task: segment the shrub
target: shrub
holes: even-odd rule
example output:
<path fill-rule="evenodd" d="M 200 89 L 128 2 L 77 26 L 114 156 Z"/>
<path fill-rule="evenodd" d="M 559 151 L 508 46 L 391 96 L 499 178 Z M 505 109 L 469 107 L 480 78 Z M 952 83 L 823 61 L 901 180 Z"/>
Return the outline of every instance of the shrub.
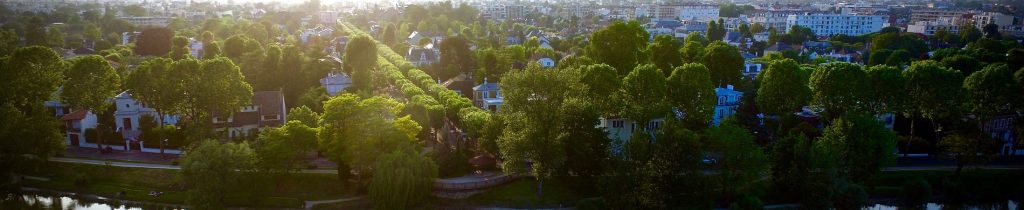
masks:
<path fill-rule="evenodd" d="M 758 197 L 754 196 L 747 195 L 741 197 L 730 205 L 729 208 L 731 210 L 759 210 L 764 209 L 763 203 Z"/>
<path fill-rule="evenodd" d="M 901 197 L 904 203 L 908 205 L 918 205 L 927 202 L 930 198 L 932 192 L 932 188 L 929 182 L 921 178 L 914 178 L 916 179 L 909 180 L 902 185 Z"/>
<path fill-rule="evenodd" d="M 849 184 L 837 190 L 837 197 L 834 203 L 836 209 L 860 209 L 868 204 L 868 195 L 862 186 L 854 184 Z"/>

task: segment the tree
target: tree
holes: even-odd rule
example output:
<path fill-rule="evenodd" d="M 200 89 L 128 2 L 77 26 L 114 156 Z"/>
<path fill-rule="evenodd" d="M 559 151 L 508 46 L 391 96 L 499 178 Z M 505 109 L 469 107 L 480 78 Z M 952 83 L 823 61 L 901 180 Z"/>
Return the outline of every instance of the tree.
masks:
<path fill-rule="evenodd" d="M 973 22 L 967 21 L 966 23 L 962 24 L 959 28 L 960 43 L 972 43 L 976 41 L 982 37 L 983 33 L 975 26 Z"/>
<path fill-rule="evenodd" d="M 370 37 L 362 36 L 356 36 L 349 41 L 345 49 L 344 60 L 346 73 L 352 76 L 353 84 L 353 89 L 368 91 L 374 88 L 370 85 L 374 84 L 372 80 L 371 74 L 377 63 L 377 48 L 373 41 Z"/>
<path fill-rule="evenodd" d="M 448 70 L 445 72 L 436 72 L 434 76 L 438 78 L 444 79 L 453 77 L 460 73 L 465 73 L 470 74 L 475 68 L 475 62 L 472 50 L 470 50 L 469 41 L 465 38 L 461 36 L 454 36 L 443 39 L 439 46 L 440 56 L 440 69 Z"/>
<path fill-rule="evenodd" d="M 237 34 L 228 38 L 224 41 L 223 48 L 224 55 L 230 58 L 238 58 L 242 56 L 246 52 L 245 47 L 246 43 L 250 39 L 245 35 L 241 34 Z"/>
<path fill-rule="evenodd" d="M 273 174 L 286 174 L 295 171 L 305 165 L 299 165 L 304 162 L 306 156 L 317 148 L 317 129 L 306 125 L 302 122 L 293 120 L 288 122 L 283 127 L 265 129 L 259 133 L 259 136 L 253 147 L 257 159 L 256 164 L 260 171 L 267 172 Z"/>
<path fill-rule="evenodd" d="M 679 50 L 680 46 L 671 35 L 658 35 L 653 42 L 648 45 L 647 51 L 651 52 L 650 61 L 652 63 L 662 70 L 664 74 L 671 74 L 673 68 L 682 65 L 682 56 Z"/>
<path fill-rule="evenodd" d="M 39 164 L 35 161 L 45 161 L 49 157 L 63 150 L 64 138 L 60 123 L 53 119 L 53 115 L 48 108 L 43 107 L 44 101 L 49 100 L 62 82 L 67 65 L 53 50 L 39 45 L 14 49 L 10 57 L 0 57 L 0 78 L 4 78 L 8 87 L 0 89 L 0 120 L 5 123 L 0 123 L 0 178 L 8 178 L 16 169 Z M 11 186 L 4 183 L 0 187 L 6 188 Z"/>
<path fill-rule="evenodd" d="M 927 60 L 915 62 L 903 73 L 907 81 L 908 100 L 912 102 L 909 105 L 907 114 L 911 116 L 912 126 L 916 114 L 931 120 L 934 126 L 936 119 L 948 116 L 954 112 L 959 105 L 959 99 L 962 92 L 962 85 L 963 77 L 960 72 L 943 67 L 936 61 Z"/>
<path fill-rule="evenodd" d="M 566 72 L 573 69 L 565 69 L 543 70 L 537 65 L 531 65 L 525 70 L 506 73 L 500 86 L 505 100 L 499 113 L 500 118 L 506 126 L 497 141 L 500 156 L 504 161 L 501 168 L 508 172 L 519 172 L 524 170 L 528 160 L 532 162 L 529 169 L 537 179 L 537 196 L 542 195 L 543 179 L 551 177 L 554 173 L 560 171 L 567 161 L 564 138 L 560 138 L 566 131 L 564 125 L 568 124 L 571 118 L 564 112 L 573 109 L 586 106 L 578 104 L 586 101 L 576 98 L 583 89 L 583 85 L 578 82 L 578 73 Z M 651 65 L 650 71 L 660 73 Z"/>
<path fill-rule="evenodd" d="M 183 181 L 192 187 L 188 191 L 186 202 L 199 209 L 223 209 L 227 195 L 234 189 L 247 184 L 242 181 L 244 177 L 253 172 L 255 161 L 254 153 L 247 143 L 221 143 L 216 140 L 207 139 L 196 143 L 195 147 L 191 148 L 189 152 L 182 157 L 181 174 Z"/>
<path fill-rule="evenodd" d="M 180 60 L 191 56 L 189 49 L 189 39 L 182 36 L 175 36 L 172 40 L 172 45 L 171 50 L 167 56 L 173 60 Z"/>
<path fill-rule="evenodd" d="M 154 109 L 158 115 L 159 127 L 164 127 L 165 118 L 166 114 L 171 114 L 180 112 L 185 105 L 186 84 L 182 83 L 180 79 L 189 76 L 189 72 L 169 59 L 163 58 L 155 58 L 144 62 L 129 75 L 126 84 L 127 88 L 132 90 L 132 96 L 139 101 Z M 160 133 L 161 152 L 162 154 L 164 149 L 163 138 L 163 133 Z"/>
<path fill-rule="evenodd" d="M 1013 71 L 1008 68 L 1006 64 L 993 64 L 986 67 L 981 71 L 972 74 L 965 79 L 963 83 L 963 88 L 968 96 L 965 104 L 971 113 L 974 113 L 978 120 L 979 126 L 989 118 L 997 115 L 1011 113 L 1017 110 L 1022 100 L 1021 89 L 1020 85 L 1014 78 Z"/>
<path fill-rule="evenodd" d="M 42 46 L 50 46 L 46 38 L 47 36 L 47 30 L 45 24 L 40 16 L 32 16 L 29 20 L 24 29 L 25 46 L 31 46 L 35 45 Z"/>
<path fill-rule="evenodd" d="M 171 43 L 174 32 L 167 28 L 161 27 L 143 29 L 136 40 L 136 44 L 134 50 L 135 54 L 143 56 L 162 56 L 167 55 L 171 48 Z"/>
<path fill-rule="evenodd" d="M 895 66 L 902 66 L 912 61 L 910 56 L 911 56 L 907 50 L 901 49 L 897 49 L 899 50 L 892 51 L 892 53 L 885 59 L 885 63 L 886 65 Z"/>
<path fill-rule="evenodd" d="M 619 71 L 619 75 L 625 75 L 646 59 L 648 55 L 644 49 L 647 45 L 649 35 L 638 22 L 634 21 L 627 23 L 617 21 L 605 28 L 594 32 L 588 45 L 585 51 L 587 56 L 599 63 L 604 63 L 613 67 Z"/>
<path fill-rule="evenodd" d="M 102 116 L 110 105 L 107 101 L 110 97 L 116 94 L 120 91 L 121 79 L 117 73 L 103 57 L 96 55 L 90 55 L 75 59 L 68 73 L 68 81 L 63 87 L 60 95 L 63 101 L 75 108 L 89 110 Z M 102 146 L 98 144 L 98 148 Z"/>
<path fill-rule="evenodd" d="M 17 49 L 20 38 L 15 32 L 15 31 L 11 29 L 5 30 L 0 30 L 0 57 L 4 57 L 9 55 L 16 49 Z"/>
<path fill-rule="evenodd" d="M 245 82 L 240 70 L 230 59 L 223 57 L 219 57 L 214 59 L 204 61 L 198 68 L 197 80 L 190 84 L 188 92 L 190 97 L 194 100 L 193 105 L 196 109 L 204 112 L 223 113 L 231 113 L 237 108 L 250 103 L 252 95 L 252 89 L 250 85 Z M 193 64 L 189 68 L 196 68 Z"/>
<path fill-rule="evenodd" d="M 709 128 L 706 132 L 705 137 L 707 139 L 709 150 L 720 153 L 722 157 L 717 160 L 721 167 L 721 182 L 719 186 L 723 186 L 722 193 L 725 197 L 730 197 L 757 191 L 754 183 L 768 173 L 769 167 L 766 156 L 760 147 L 755 143 L 752 135 L 745 129 L 736 125 L 734 121 L 730 120 L 726 120 L 716 127 Z"/>
<path fill-rule="evenodd" d="M 812 99 L 812 92 L 806 84 L 808 79 L 802 74 L 799 65 L 791 59 L 785 59 L 771 61 L 766 70 L 760 73 L 757 78 L 761 81 L 757 93 L 756 102 L 760 110 L 767 114 L 778 115 L 783 115 L 788 114 L 806 105 Z"/>
<path fill-rule="evenodd" d="M 621 115 L 636 122 L 641 125 L 647 125 L 648 121 L 663 116 L 669 112 L 668 108 L 664 102 L 666 96 L 667 86 L 665 76 L 654 66 L 649 64 L 640 66 L 636 68 L 623 78 L 622 87 L 620 93 L 624 106 L 621 112 Z"/>
<path fill-rule="evenodd" d="M 744 65 L 744 59 L 737 48 L 720 41 L 713 42 L 705 48 L 705 53 L 702 57 L 702 62 L 710 71 L 712 80 L 715 85 L 722 86 L 729 84 L 738 84 L 741 78 Z"/>
<path fill-rule="evenodd" d="M 725 29 L 724 28 L 724 21 L 720 18 L 718 22 L 713 21 L 713 20 L 708 23 L 707 28 L 707 38 L 712 42 L 718 41 L 722 41 L 726 33 Z"/>
<path fill-rule="evenodd" d="M 685 43 L 695 42 L 699 44 L 702 48 L 711 42 L 700 33 L 696 32 L 691 32 L 689 33 L 688 33 L 684 40 Z"/>
<path fill-rule="evenodd" d="M 137 17 L 141 17 L 149 15 L 148 14 L 146 8 L 139 4 L 133 4 L 131 5 L 127 5 L 122 8 L 122 12 L 129 16 Z"/>
<path fill-rule="evenodd" d="M 963 75 L 968 76 L 972 75 L 975 72 L 983 67 L 980 61 L 972 56 L 963 54 L 946 57 L 941 59 L 941 63 L 945 66 L 952 69 L 960 71 Z"/>
<path fill-rule="evenodd" d="M 318 135 L 320 147 L 329 159 L 339 164 L 338 174 L 344 181 L 349 175 L 348 168 L 352 167 L 359 172 L 358 181 L 363 176 L 373 173 L 373 166 L 381 155 L 414 145 L 416 141 L 416 136 L 422 128 L 407 115 L 401 117 L 399 113 L 404 109 L 404 105 L 392 99 L 380 96 L 363 99 L 354 94 L 346 93 L 333 97 L 323 105 L 325 111 L 321 117 L 321 127 Z"/>
<path fill-rule="evenodd" d="M 983 164 L 995 158 L 996 154 L 995 148 L 997 148 L 1000 142 L 985 135 L 977 135 L 967 136 L 955 134 L 940 141 L 937 146 L 945 153 L 956 161 L 956 167 L 955 173 L 958 177 L 962 169 L 965 165 Z"/>
<path fill-rule="evenodd" d="M 702 61 L 703 56 L 705 52 L 704 46 L 697 42 L 689 41 L 680 49 L 681 63 L 698 63 Z"/>
<path fill-rule="evenodd" d="M 825 129 L 823 136 L 819 140 L 832 151 L 838 164 L 839 174 L 856 183 L 863 183 L 880 171 L 881 167 L 895 163 L 895 158 L 893 154 L 897 137 L 895 133 L 885 127 L 872 116 L 868 115 L 848 115 L 839 118 L 831 125 Z"/>
<path fill-rule="evenodd" d="M 307 106 L 303 105 L 289 109 L 288 115 L 291 121 L 298 121 L 309 127 L 315 128 L 319 127 L 320 113 L 315 112 Z"/>
<path fill-rule="evenodd" d="M 411 149 L 393 151 L 389 153 L 380 155 L 374 167 L 377 169 L 369 184 L 368 193 L 370 199 L 378 209 L 405 209 L 417 206 L 428 196 L 433 188 L 434 179 L 438 177 L 438 166 L 428 157 L 420 156 L 419 153 Z"/>
<path fill-rule="evenodd" d="M 668 78 L 666 83 L 667 87 L 667 98 L 672 104 L 685 114 L 683 121 L 690 128 L 698 129 L 706 127 L 713 117 L 717 97 L 707 68 L 702 64 L 694 63 L 690 63 L 676 68 Z"/>
<path fill-rule="evenodd" d="M 586 95 L 593 105 L 604 115 L 608 115 L 617 114 L 619 110 L 617 94 L 620 88 L 622 82 L 619 78 L 616 70 L 612 67 L 606 64 L 594 64 L 581 67 L 582 75 L 580 82 L 587 87 Z"/>
<path fill-rule="evenodd" d="M 901 69 L 895 67 L 883 65 L 868 67 L 867 74 L 868 85 L 871 91 L 867 106 L 871 113 L 880 114 L 889 112 L 898 113 L 902 113 L 907 103 L 906 79 L 903 75 Z"/>
<path fill-rule="evenodd" d="M 65 33 L 62 31 L 60 27 L 49 27 L 48 30 L 46 39 L 48 44 L 48 46 L 56 48 L 63 48 L 65 45 Z"/>
<path fill-rule="evenodd" d="M 886 64 L 887 59 L 892 55 L 893 51 L 889 49 L 877 49 L 879 50 L 874 50 L 870 51 L 869 57 L 867 61 L 867 65 L 869 66 L 882 65 Z"/>
<path fill-rule="evenodd" d="M 832 119 L 848 113 L 862 113 L 866 109 L 865 105 L 871 97 L 868 77 L 866 72 L 861 69 L 859 65 L 843 62 L 835 62 L 817 66 L 818 67 L 811 75 L 809 84 L 813 94 L 812 104 L 824 108 L 827 115 Z"/>
<path fill-rule="evenodd" d="M 991 23 L 987 24 L 983 27 L 984 37 L 999 40 L 997 39 L 1002 39 L 1002 35 L 999 31 L 999 25 L 998 25 L 994 23 Z"/>

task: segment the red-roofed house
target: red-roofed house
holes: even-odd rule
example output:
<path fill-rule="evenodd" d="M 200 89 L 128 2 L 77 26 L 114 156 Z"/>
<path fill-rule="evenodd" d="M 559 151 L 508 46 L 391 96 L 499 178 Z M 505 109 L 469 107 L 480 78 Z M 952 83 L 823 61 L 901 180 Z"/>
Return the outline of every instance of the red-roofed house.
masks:
<path fill-rule="evenodd" d="M 80 110 L 67 114 L 61 117 L 65 124 L 65 137 L 67 145 L 86 147 L 96 147 L 96 144 L 86 143 L 85 129 L 96 128 L 97 120 L 97 116 L 88 110 Z"/>

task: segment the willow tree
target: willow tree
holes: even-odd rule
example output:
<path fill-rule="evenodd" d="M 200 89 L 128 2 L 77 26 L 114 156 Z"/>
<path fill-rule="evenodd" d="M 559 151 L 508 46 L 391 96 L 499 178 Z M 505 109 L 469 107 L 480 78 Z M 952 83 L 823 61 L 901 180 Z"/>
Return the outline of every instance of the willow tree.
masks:
<path fill-rule="evenodd" d="M 375 170 L 374 175 L 369 184 L 368 189 L 369 198 L 378 209 L 408 209 L 417 206 L 429 196 L 433 188 L 434 179 L 438 177 L 438 166 L 428 157 L 420 155 L 415 150 L 410 149 L 398 150 L 379 156 L 374 166 Z"/>
<path fill-rule="evenodd" d="M 323 105 L 325 111 L 321 117 L 321 128 L 318 134 L 320 147 L 326 154 L 329 159 L 339 164 L 338 170 L 339 178 L 347 178 L 349 166 L 360 172 L 360 176 L 373 173 L 374 165 L 380 155 L 417 144 L 416 137 L 422 127 L 412 120 L 410 116 L 402 116 L 398 114 L 404 109 L 404 105 L 390 98 L 379 96 L 364 99 L 354 94 L 346 93 L 332 98 Z"/>

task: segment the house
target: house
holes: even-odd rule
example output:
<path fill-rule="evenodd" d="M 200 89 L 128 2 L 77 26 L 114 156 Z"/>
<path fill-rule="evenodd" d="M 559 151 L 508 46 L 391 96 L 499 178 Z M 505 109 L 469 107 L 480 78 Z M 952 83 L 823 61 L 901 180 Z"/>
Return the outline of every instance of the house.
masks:
<path fill-rule="evenodd" d="M 60 118 L 67 114 L 71 114 L 70 107 L 62 103 L 60 97 L 61 92 L 63 87 L 61 86 L 52 94 L 50 100 L 44 102 L 44 106 L 48 109 L 52 109 L 55 117 Z"/>
<path fill-rule="evenodd" d="M 743 77 L 746 78 L 756 78 L 759 73 L 763 70 L 764 65 L 761 63 L 752 62 L 748 60 L 744 62 Z"/>
<path fill-rule="evenodd" d="M 715 107 L 715 111 L 714 116 L 712 120 L 712 125 L 717 125 L 725 119 L 730 117 L 736 114 L 736 111 L 739 107 L 741 98 L 743 97 L 743 92 L 737 91 L 735 90 L 733 85 L 728 85 L 724 88 L 721 87 L 715 88 L 715 92 L 718 99 Z"/>
<path fill-rule="evenodd" d="M 227 132 L 228 138 L 238 138 L 255 135 L 254 130 L 258 130 L 269 127 L 278 127 L 284 124 L 287 119 L 287 112 L 283 95 L 281 91 L 258 91 L 253 93 L 251 104 L 246 106 L 241 107 L 232 114 L 228 116 L 221 115 L 216 113 L 212 114 L 213 127 L 219 132 Z"/>
<path fill-rule="evenodd" d="M 115 111 L 114 112 L 115 126 L 116 130 L 121 132 L 123 137 L 132 148 L 136 148 L 134 145 L 136 142 L 139 146 L 137 148 L 144 148 L 139 138 L 144 131 L 140 129 L 140 124 L 143 116 L 147 115 L 152 116 L 155 124 L 159 122 L 159 114 L 155 109 L 148 107 L 134 99 L 129 91 L 123 91 L 114 98 Z M 179 117 L 175 115 L 164 115 L 163 125 L 176 125 L 178 121 Z"/>
<path fill-rule="evenodd" d="M 999 140 L 999 154 L 1004 155 L 1016 155 L 1022 152 L 1020 147 L 1016 145 L 1017 136 L 1014 129 L 1017 115 L 1009 114 L 1011 115 L 1004 115 L 993 117 L 983 124 L 983 133 L 988 135 L 994 139 Z"/>
<path fill-rule="evenodd" d="M 782 53 L 783 51 L 790 50 L 795 50 L 799 49 L 788 44 L 781 42 L 777 42 L 777 43 L 768 47 L 764 49 L 764 54 L 766 54 L 774 52 Z"/>
<path fill-rule="evenodd" d="M 348 87 L 352 86 L 352 81 L 350 77 L 346 74 L 341 72 L 330 72 L 325 78 L 320 79 L 320 83 L 326 90 L 329 96 L 335 96 Z"/>
<path fill-rule="evenodd" d="M 541 67 L 546 68 L 551 68 L 555 67 L 555 61 L 550 56 L 538 54 L 534 54 L 536 55 L 531 56 L 531 60 L 533 60 L 537 62 Z"/>
<path fill-rule="evenodd" d="M 439 52 L 431 48 L 413 46 L 408 50 L 406 58 L 408 61 L 418 67 L 430 65 L 435 63 L 439 61 Z"/>
<path fill-rule="evenodd" d="M 473 100 L 475 105 L 483 109 L 491 111 L 492 113 L 498 111 L 503 102 L 503 97 L 500 92 L 499 83 L 488 83 L 486 77 L 483 83 L 472 88 L 474 92 L 474 96 Z"/>
<path fill-rule="evenodd" d="M 95 129 L 97 126 L 97 116 L 89 110 L 83 109 L 62 116 L 61 119 L 64 123 L 65 127 L 65 144 L 67 145 L 79 147 L 92 147 L 96 149 L 97 145 L 93 143 L 87 143 L 85 133 L 86 129 Z"/>
<path fill-rule="evenodd" d="M 406 40 L 407 44 L 414 46 L 416 46 L 420 45 L 422 39 L 429 39 L 428 43 L 436 44 L 441 42 L 444 38 L 444 36 L 438 34 L 419 32 L 421 31 L 412 31 Z"/>
<path fill-rule="evenodd" d="M 613 116 L 614 117 L 603 118 L 602 117 L 597 127 L 603 128 L 608 135 L 609 139 L 619 142 L 625 142 L 632 138 L 632 135 L 638 131 L 638 129 L 642 129 L 643 131 L 655 131 L 661 128 L 664 124 L 664 118 L 656 118 L 646 123 L 646 125 L 640 125 L 641 123 L 623 117 Z M 613 151 L 620 151 L 621 148 L 613 148 Z M 652 133 L 654 132 L 647 132 Z"/>
<path fill-rule="evenodd" d="M 474 82 L 471 74 L 466 74 L 464 73 L 457 76 L 442 83 L 442 86 L 459 94 L 460 95 L 469 99 L 473 99 L 474 95 L 474 91 L 473 90 L 474 86 Z"/>

